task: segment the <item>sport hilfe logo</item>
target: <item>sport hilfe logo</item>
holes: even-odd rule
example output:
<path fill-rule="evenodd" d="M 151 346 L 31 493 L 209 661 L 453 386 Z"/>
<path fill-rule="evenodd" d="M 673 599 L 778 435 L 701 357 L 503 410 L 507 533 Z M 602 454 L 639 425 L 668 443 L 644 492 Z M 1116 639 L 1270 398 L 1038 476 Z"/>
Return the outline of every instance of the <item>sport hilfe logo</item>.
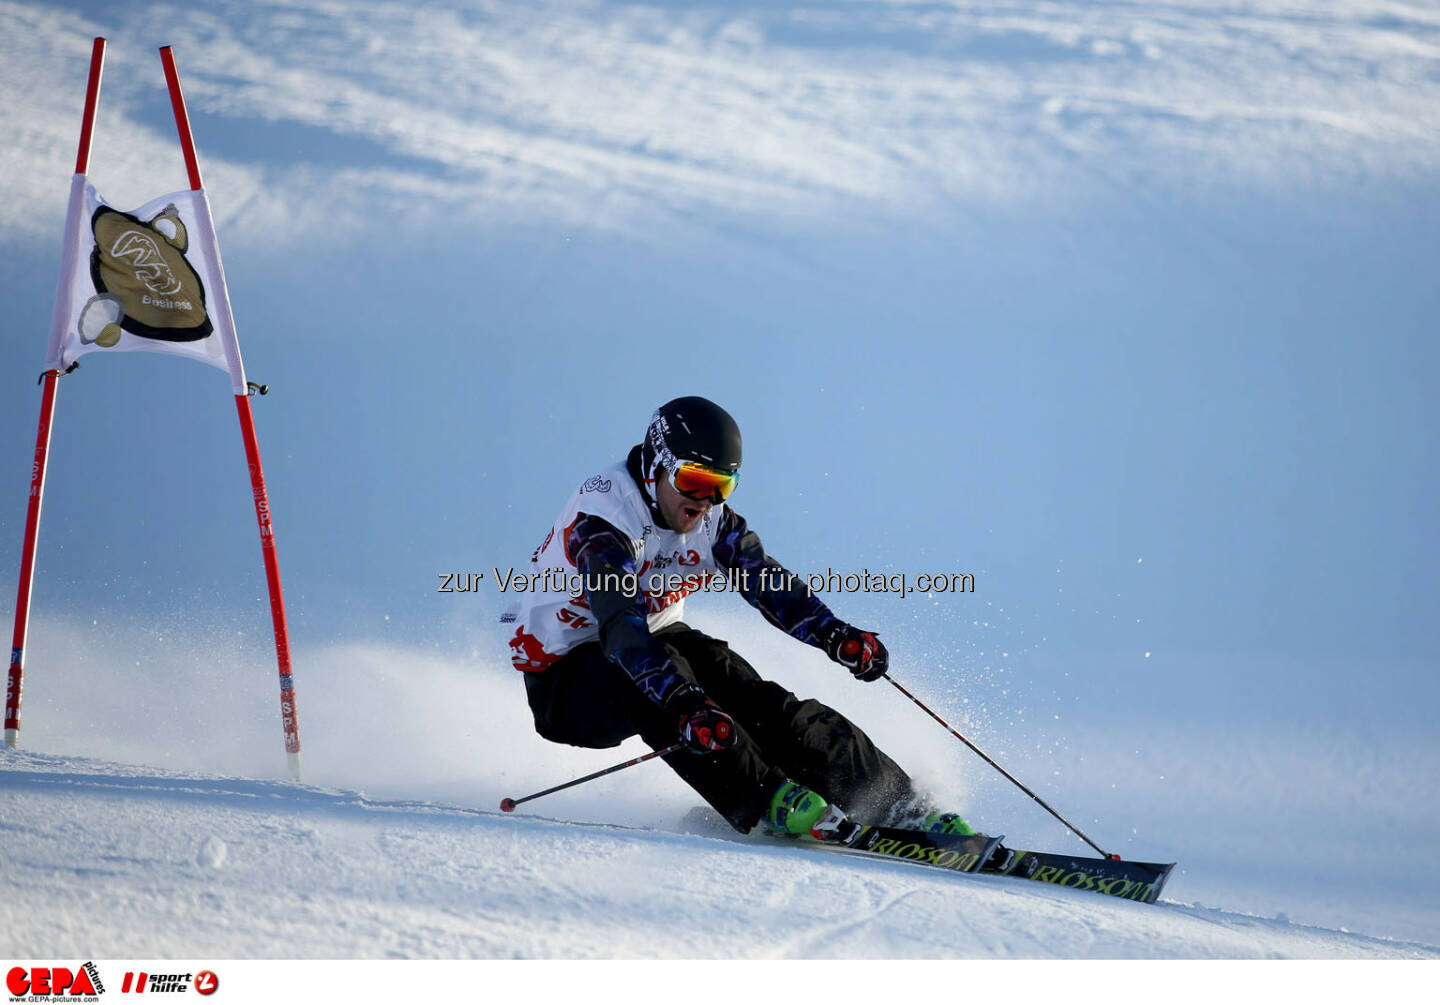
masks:
<path fill-rule="evenodd" d="M 42 1000 L 54 996 L 64 997 L 68 1000 L 79 1000 L 86 997 L 95 1002 L 105 989 L 93 962 L 85 962 L 72 970 L 66 967 L 13 967 L 7 972 L 6 987 L 14 1002 L 30 997 Z"/>
<path fill-rule="evenodd" d="M 212 995 L 219 987 L 218 977 L 213 970 L 202 970 L 194 974 L 186 973 L 152 974 L 144 972 L 126 971 L 120 989 L 122 993 L 182 993 L 192 990 L 201 995 Z"/>

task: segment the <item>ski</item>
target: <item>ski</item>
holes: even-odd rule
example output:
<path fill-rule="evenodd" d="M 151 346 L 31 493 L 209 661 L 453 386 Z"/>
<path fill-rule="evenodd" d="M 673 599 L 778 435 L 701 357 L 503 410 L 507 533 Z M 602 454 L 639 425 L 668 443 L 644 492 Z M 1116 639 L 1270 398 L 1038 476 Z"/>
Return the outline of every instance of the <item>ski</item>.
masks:
<path fill-rule="evenodd" d="M 1002 838 L 983 835 L 962 836 L 932 833 L 908 829 L 863 824 L 853 821 L 837 810 L 814 829 L 810 836 L 816 839 L 814 847 L 834 852 L 859 854 L 864 857 L 882 856 L 960 872 L 975 872 L 997 849 Z M 697 806 L 690 810 L 681 822 L 683 832 L 748 842 L 758 840 L 797 842 L 800 837 L 768 834 L 758 827 L 748 835 L 740 835 L 715 811 L 707 806 Z"/>
<path fill-rule="evenodd" d="M 914 830 L 846 823 L 833 839 L 846 848 L 874 855 L 881 855 L 959 872 L 978 872 L 1000 845 L 1001 838 L 978 834 L 966 836 L 932 833 Z"/>
<path fill-rule="evenodd" d="M 960 872 L 1011 877 L 1087 891 L 1142 903 L 1156 902 L 1175 863 L 1161 864 L 1065 855 L 1007 848 L 1002 843 L 1003 837 L 949 835 L 909 829 L 861 824 L 837 814 L 838 818 L 824 822 L 826 837 L 819 837 L 819 846 L 831 850 L 881 856 Z M 687 832 L 730 837 L 736 834 L 718 813 L 708 807 L 694 807 L 681 824 Z M 754 835 L 740 840 L 754 840 Z"/>
<path fill-rule="evenodd" d="M 1156 902 L 1174 865 L 1076 856 L 1005 848 L 1000 838 L 978 834 L 967 837 L 885 827 L 851 825 L 852 831 L 836 835 L 840 843 L 850 848 L 959 871 L 1008 876 L 1145 903 Z"/>
<path fill-rule="evenodd" d="M 1092 892 L 1142 903 L 1156 902 L 1174 865 L 1066 855 L 1013 849 L 1002 849 L 1006 854 L 996 856 L 994 863 L 987 859 L 979 870 L 984 873 L 1002 875 Z"/>

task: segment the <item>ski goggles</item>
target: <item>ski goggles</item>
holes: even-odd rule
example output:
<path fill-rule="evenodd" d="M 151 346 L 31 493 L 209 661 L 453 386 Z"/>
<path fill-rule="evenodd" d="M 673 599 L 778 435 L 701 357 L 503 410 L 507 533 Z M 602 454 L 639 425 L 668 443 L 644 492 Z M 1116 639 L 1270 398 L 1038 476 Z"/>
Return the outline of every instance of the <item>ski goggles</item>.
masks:
<path fill-rule="evenodd" d="M 710 467 L 695 461 L 684 461 L 676 465 L 668 474 L 670 484 L 680 494 L 696 501 L 709 501 L 717 505 L 730 497 L 738 482 L 738 472 L 729 472 Z"/>

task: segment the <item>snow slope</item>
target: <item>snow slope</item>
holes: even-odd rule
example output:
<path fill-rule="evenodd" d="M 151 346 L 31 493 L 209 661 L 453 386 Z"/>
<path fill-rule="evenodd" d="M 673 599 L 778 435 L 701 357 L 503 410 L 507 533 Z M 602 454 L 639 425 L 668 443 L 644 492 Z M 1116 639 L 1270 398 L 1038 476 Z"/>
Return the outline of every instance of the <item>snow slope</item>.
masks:
<path fill-rule="evenodd" d="M 768 842 L 747 843 L 653 829 L 573 823 L 427 801 L 379 800 L 341 789 L 141 767 L 19 750 L 0 752 L 0 957 L 386 958 L 643 957 L 732 958 L 885 957 L 1084 958 L 1440 958 L 1440 948 L 1306 926 L 1168 901 L 1151 907 L 1008 879 L 970 876 Z"/>
<path fill-rule="evenodd" d="M 1440 942 L 1440 875 L 1433 869 L 1440 805 L 1429 795 L 1440 764 L 1432 737 L 1399 729 L 1303 729 L 1276 716 L 1118 724 L 1065 707 L 1063 719 L 1001 677 L 919 675 L 923 654 L 899 635 L 907 683 L 1106 847 L 1130 859 L 1178 862 L 1160 909 L 1027 885 L 674 833 L 696 796 L 661 764 L 646 764 L 499 815 L 499 799 L 535 791 L 643 752 L 640 741 L 593 752 L 548 743 L 533 734 L 519 677 L 503 660 L 503 641 L 464 634 L 429 647 L 362 641 L 296 651 L 306 787 L 268 780 L 284 773 L 269 640 L 217 626 L 39 618 L 34 625 L 20 750 L 0 754 L 0 954 L 304 956 L 714 955 L 1093 956 L 1433 955 Z M 821 656 L 745 613 L 700 621 L 790 688 L 847 710 L 943 804 L 1023 847 L 1084 853 L 1078 840 L 890 688 L 857 684 Z M 835 903 L 827 918 L 850 917 L 853 929 L 818 919 L 814 903 Z M 563 827 L 543 817 L 593 823 Z"/>

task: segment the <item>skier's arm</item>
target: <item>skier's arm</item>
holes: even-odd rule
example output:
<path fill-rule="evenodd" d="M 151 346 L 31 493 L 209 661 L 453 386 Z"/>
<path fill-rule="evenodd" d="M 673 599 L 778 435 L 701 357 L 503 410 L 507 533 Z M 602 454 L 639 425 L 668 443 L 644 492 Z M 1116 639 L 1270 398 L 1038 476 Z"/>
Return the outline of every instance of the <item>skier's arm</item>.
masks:
<path fill-rule="evenodd" d="M 598 623 L 602 650 L 607 658 L 618 664 L 648 699 L 665 709 L 683 711 L 704 705 L 705 696 L 698 686 L 678 672 L 674 658 L 649 632 L 644 596 L 639 587 L 636 557 L 628 537 L 601 517 L 581 513 L 573 525 L 566 543 L 567 555 L 581 575 L 592 614 Z M 625 589 L 625 585 L 634 585 L 634 593 Z"/>
<path fill-rule="evenodd" d="M 727 506 L 724 510 L 713 552 L 719 566 L 739 574 L 730 578 L 746 601 L 758 610 L 771 624 L 801 641 L 819 648 L 828 629 L 840 620 L 807 587 L 803 579 L 790 572 L 767 554 L 757 534 L 749 528 L 743 517 Z"/>
<path fill-rule="evenodd" d="M 718 565 L 741 573 L 732 578 L 744 598 L 772 624 L 801 641 L 821 649 L 860 680 L 873 682 L 888 669 L 888 651 L 873 633 L 860 630 L 840 619 L 804 585 L 803 581 L 766 554 L 758 536 L 732 508 L 725 508 L 713 550 Z"/>

